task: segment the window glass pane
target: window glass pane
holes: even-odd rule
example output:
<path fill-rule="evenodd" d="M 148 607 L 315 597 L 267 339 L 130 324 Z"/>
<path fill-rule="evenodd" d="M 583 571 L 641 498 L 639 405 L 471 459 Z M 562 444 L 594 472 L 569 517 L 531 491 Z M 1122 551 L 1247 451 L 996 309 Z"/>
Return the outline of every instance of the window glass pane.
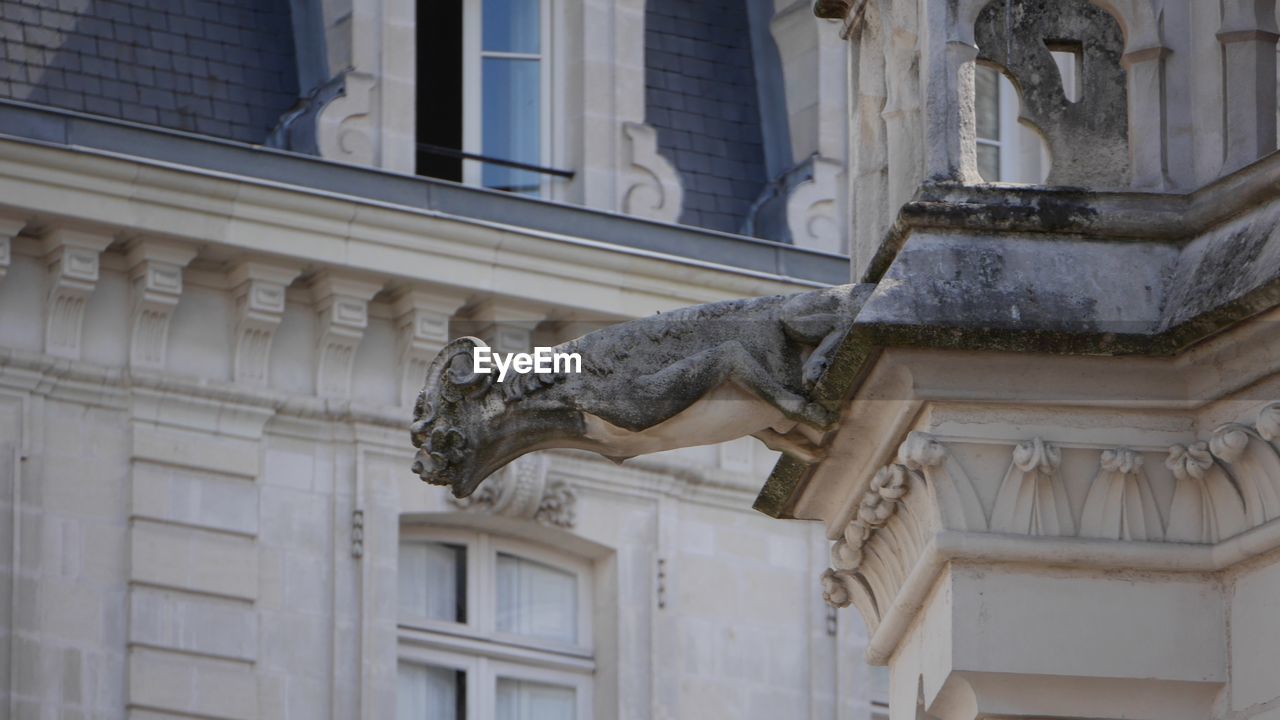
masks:
<path fill-rule="evenodd" d="M 999 83 L 1000 73 L 991 67 L 978 66 L 975 73 L 975 103 L 977 136 L 982 139 L 994 141 L 999 141 L 1000 124 L 999 115 L 1000 110 L 999 93 Z"/>
<path fill-rule="evenodd" d="M 977 159 L 979 172 L 984 182 L 1000 182 L 1000 147 L 979 143 L 977 147 Z"/>
<path fill-rule="evenodd" d="M 537 54 L 540 50 L 541 19 L 540 14 L 540 0 L 482 0 L 482 45 L 484 51 L 524 53 Z"/>
<path fill-rule="evenodd" d="M 398 667 L 397 708 L 397 720 L 462 720 L 466 717 L 465 694 L 466 672 L 447 668 L 401 663 Z"/>
<path fill-rule="evenodd" d="M 497 627 L 499 631 L 527 636 L 577 642 L 577 578 L 574 574 L 536 562 L 500 553 L 497 562 Z"/>
<path fill-rule="evenodd" d="M 466 623 L 466 547 L 459 545 L 432 542 L 410 541 L 401 544 L 399 558 L 399 592 L 402 617 L 430 619 Z"/>
<path fill-rule="evenodd" d="M 497 720 L 573 720 L 575 716 L 575 692 L 574 688 L 502 678 L 497 681 L 496 714 Z"/>
<path fill-rule="evenodd" d="M 482 68 L 482 154 L 490 157 L 541 166 L 540 97 L 540 76 L 539 61 L 492 58 L 484 58 Z M 522 193 L 538 193 L 541 176 L 537 173 L 485 163 L 482 172 L 482 184 L 486 187 Z"/>

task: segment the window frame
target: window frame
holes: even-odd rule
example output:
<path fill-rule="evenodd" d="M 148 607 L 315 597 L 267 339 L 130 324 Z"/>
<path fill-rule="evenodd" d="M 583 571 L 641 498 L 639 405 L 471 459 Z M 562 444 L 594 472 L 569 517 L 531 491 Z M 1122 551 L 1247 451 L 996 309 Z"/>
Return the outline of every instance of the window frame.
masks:
<path fill-rule="evenodd" d="M 595 614 L 593 591 L 594 562 L 534 543 L 478 530 L 402 524 L 397 546 L 397 563 L 402 543 L 431 542 L 465 546 L 467 621 L 462 623 L 405 615 L 403 608 L 397 607 L 397 662 L 460 670 L 466 673 L 466 720 L 494 717 L 498 679 L 502 677 L 574 688 L 577 720 L 591 720 L 593 705 L 593 681 L 596 668 L 592 628 Z M 577 642 L 570 643 L 497 631 L 496 608 L 497 556 L 501 552 L 574 574 L 577 588 Z"/>
<path fill-rule="evenodd" d="M 463 0 L 463 115 L 462 152 L 483 155 L 483 60 L 487 57 L 534 59 L 534 54 L 483 51 L 483 0 Z M 553 108 L 563 91 L 555 79 L 561 74 L 556 71 L 556 47 L 558 0 L 538 0 L 540 17 L 539 52 L 535 55 L 539 65 L 539 158 L 535 164 L 548 168 L 556 162 L 553 123 L 555 119 Z M 464 159 L 462 163 L 462 179 L 464 184 L 483 188 L 483 161 Z M 539 174 L 537 197 L 550 199 L 554 190 L 553 180 L 560 179 L 551 175 Z"/>
<path fill-rule="evenodd" d="M 1006 127 L 1007 129 L 1006 109 L 1009 105 L 1005 96 L 1005 85 L 1002 71 L 996 66 L 986 63 L 978 62 L 975 68 L 977 72 L 990 72 L 995 74 L 996 96 L 996 131 L 994 139 L 981 136 L 975 131 L 976 145 L 996 148 L 997 156 L 997 170 L 1000 177 L 994 179 L 982 178 L 983 182 L 988 183 L 1002 182 L 1004 177 L 1008 176 L 1005 164 L 1010 153 L 1006 152 L 1007 146 Z M 975 107 L 977 101 L 975 88 Z"/>

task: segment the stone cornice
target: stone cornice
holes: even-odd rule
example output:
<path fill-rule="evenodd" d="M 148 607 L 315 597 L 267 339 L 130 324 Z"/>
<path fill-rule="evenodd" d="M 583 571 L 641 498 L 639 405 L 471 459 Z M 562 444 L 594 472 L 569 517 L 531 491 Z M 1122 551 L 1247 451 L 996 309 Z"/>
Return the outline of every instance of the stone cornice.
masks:
<path fill-rule="evenodd" d="M 434 235 L 448 239 L 462 231 L 443 227 L 423 228 L 424 216 L 571 245 L 569 253 L 590 254 L 595 247 L 621 257 L 662 259 L 668 264 L 716 270 L 727 275 L 722 282 L 708 277 L 699 284 L 709 295 L 684 298 L 674 306 L 781 291 L 776 289 L 747 289 L 752 285 L 781 281 L 790 287 L 815 286 L 840 282 L 847 276 L 847 258 L 746 237 L 638 219 L 587 208 L 558 204 L 423 178 L 410 177 L 257 147 L 112 121 L 98 117 L 0 100 L 0 117 L 11 119 L 0 143 L 0 167 L 5 158 L 42 169 L 41 176 L 58 175 L 60 168 L 104 175 L 120 183 L 112 194 L 131 196 L 142 187 L 156 187 L 156 192 L 139 192 L 136 218 L 162 222 L 165 213 L 150 215 L 144 209 L 157 201 L 169 212 L 181 208 L 203 208 L 207 212 L 198 223 L 184 222 L 169 230 L 200 234 L 210 241 L 226 229 L 228 213 L 238 195 L 255 201 L 263 192 L 244 192 L 239 186 L 272 187 L 318 198 L 317 207 L 284 227 L 310 227 L 308 215 L 353 218 L 355 207 L 392 209 L 410 225 L 417 236 Z M 92 182 L 71 182 L 64 189 L 76 193 L 92 192 Z M 665 278 L 663 271 L 646 269 L 643 261 L 632 269 L 636 274 Z M 18 202 L 18 196 L 6 192 L 6 203 L 23 211 L 34 204 Z M 186 193 L 184 189 L 200 185 L 204 192 Z M 490 247 L 477 238 L 467 244 Z M 133 213 L 106 213 L 119 219 Z M 592 265 L 585 256 L 573 262 Z M 323 250 L 325 243 L 317 243 L 312 250 Z"/>

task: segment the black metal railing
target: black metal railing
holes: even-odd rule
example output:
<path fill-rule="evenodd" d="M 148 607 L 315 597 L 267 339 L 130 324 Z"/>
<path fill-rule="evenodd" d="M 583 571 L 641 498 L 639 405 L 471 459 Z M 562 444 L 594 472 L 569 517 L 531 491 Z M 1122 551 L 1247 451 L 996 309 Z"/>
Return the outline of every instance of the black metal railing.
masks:
<path fill-rule="evenodd" d="M 479 162 L 558 177 L 571 178 L 575 175 L 574 171 L 540 166 L 526 163 L 476 154 L 452 148 L 425 143 L 417 143 L 417 150 L 432 155 Z"/>

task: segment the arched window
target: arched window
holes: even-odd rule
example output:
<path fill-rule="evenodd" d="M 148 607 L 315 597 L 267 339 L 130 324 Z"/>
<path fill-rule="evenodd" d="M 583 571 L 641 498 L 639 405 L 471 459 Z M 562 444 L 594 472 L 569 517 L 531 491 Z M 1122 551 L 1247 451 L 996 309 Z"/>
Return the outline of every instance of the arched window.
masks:
<path fill-rule="evenodd" d="M 541 545 L 482 532 L 408 526 L 403 529 L 399 554 L 399 666 L 397 708 L 399 720 L 480 720 L 589 720 L 594 662 L 592 638 L 591 563 Z"/>

